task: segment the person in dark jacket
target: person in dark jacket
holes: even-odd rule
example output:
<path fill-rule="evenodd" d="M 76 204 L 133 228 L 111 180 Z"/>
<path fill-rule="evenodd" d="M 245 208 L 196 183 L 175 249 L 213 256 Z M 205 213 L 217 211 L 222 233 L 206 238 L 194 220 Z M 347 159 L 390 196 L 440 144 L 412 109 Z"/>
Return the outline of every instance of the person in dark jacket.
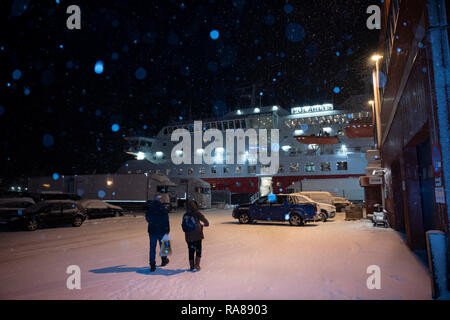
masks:
<path fill-rule="evenodd" d="M 190 199 L 187 203 L 187 214 L 193 216 L 197 222 L 197 226 L 195 230 L 191 232 L 186 232 L 185 237 L 188 247 L 190 267 L 192 271 L 196 270 L 200 270 L 200 264 L 202 252 L 202 241 L 204 238 L 203 230 L 203 226 L 209 227 L 209 223 L 202 213 L 198 210 L 198 206 L 196 202 Z M 203 221 L 203 225 L 201 224 Z"/>
<path fill-rule="evenodd" d="M 167 205 L 163 204 L 161 195 L 156 195 L 153 201 L 147 201 L 146 221 L 148 222 L 148 231 L 150 240 L 149 259 L 150 267 L 150 271 L 153 272 L 156 270 L 156 263 L 155 259 L 156 251 L 156 245 L 158 241 L 161 247 L 161 241 L 165 234 L 169 234 L 170 230 L 169 218 L 168 213 Z M 169 263 L 169 259 L 166 257 L 162 257 L 162 262 L 161 266 L 165 266 Z"/>

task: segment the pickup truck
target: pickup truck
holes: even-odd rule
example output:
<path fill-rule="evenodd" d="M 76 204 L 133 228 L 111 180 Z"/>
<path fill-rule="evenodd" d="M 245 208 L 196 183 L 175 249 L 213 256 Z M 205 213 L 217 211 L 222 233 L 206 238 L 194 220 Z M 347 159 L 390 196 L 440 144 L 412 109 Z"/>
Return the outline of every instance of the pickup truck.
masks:
<path fill-rule="evenodd" d="M 319 214 L 319 210 L 317 205 L 313 203 L 305 203 L 297 196 L 280 194 L 276 195 L 272 194 L 271 195 L 262 197 L 252 203 L 239 205 L 240 206 L 235 207 L 232 214 L 233 218 L 238 219 L 239 223 L 244 224 L 248 224 L 257 221 L 267 221 L 288 222 L 293 226 L 301 226 L 308 222 L 316 220 Z"/>

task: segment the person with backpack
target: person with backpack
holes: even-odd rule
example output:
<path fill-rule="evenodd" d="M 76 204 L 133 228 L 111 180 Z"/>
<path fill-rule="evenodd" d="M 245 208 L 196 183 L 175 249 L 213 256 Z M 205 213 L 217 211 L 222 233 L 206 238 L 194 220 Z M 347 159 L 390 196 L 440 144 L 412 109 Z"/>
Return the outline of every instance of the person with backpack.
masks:
<path fill-rule="evenodd" d="M 149 257 L 150 271 L 152 272 L 156 271 L 156 263 L 155 259 L 156 253 L 156 245 L 158 241 L 161 247 L 162 239 L 165 234 L 169 234 L 170 230 L 169 218 L 168 213 L 167 205 L 162 202 L 162 195 L 157 194 L 153 201 L 147 201 L 146 221 L 148 222 L 148 230 L 150 241 Z M 163 256 L 161 266 L 165 266 L 169 263 L 169 259 L 165 256 Z"/>
<path fill-rule="evenodd" d="M 202 213 L 198 210 L 198 206 L 196 202 L 190 199 L 187 203 L 187 211 L 183 217 L 182 224 L 182 228 L 185 233 L 185 238 L 188 246 L 190 269 L 191 271 L 200 270 L 200 264 L 202 252 L 202 241 L 204 238 L 203 230 L 203 226 L 209 227 L 209 222 Z M 203 222 L 203 225 L 200 223 Z"/>

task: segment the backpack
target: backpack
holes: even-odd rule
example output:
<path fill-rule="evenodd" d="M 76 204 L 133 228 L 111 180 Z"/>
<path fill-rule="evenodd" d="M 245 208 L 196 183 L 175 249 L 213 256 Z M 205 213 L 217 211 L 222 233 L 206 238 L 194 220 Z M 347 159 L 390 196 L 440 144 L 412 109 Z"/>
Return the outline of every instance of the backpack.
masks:
<path fill-rule="evenodd" d="M 186 233 L 191 232 L 195 230 L 197 226 L 197 222 L 194 216 L 190 215 L 187 213 L 185 213 L 182 220 L 182 230 Z"/>

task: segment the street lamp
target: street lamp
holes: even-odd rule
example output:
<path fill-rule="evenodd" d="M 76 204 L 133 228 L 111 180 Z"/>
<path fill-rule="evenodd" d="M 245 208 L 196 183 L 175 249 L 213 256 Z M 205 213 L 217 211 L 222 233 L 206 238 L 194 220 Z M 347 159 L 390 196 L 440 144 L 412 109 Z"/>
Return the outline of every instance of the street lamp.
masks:
<path fill-rule="evenodd" d="M 381 149 L 382 140 L 381 131 L 381 115 L 380 117 L 381 110 L 381 106 L 379 89 L 380 83 L 380 62 L 383 57 L 380 55 L 375 54 L 370 59 L 376 63 L 376 67 L 372 74 L 373 76 L 374 103 L 373 104 L 375 112 L 376 125 L 377 137 L 377 141 L 378 149 L 382 150 Z"/>

